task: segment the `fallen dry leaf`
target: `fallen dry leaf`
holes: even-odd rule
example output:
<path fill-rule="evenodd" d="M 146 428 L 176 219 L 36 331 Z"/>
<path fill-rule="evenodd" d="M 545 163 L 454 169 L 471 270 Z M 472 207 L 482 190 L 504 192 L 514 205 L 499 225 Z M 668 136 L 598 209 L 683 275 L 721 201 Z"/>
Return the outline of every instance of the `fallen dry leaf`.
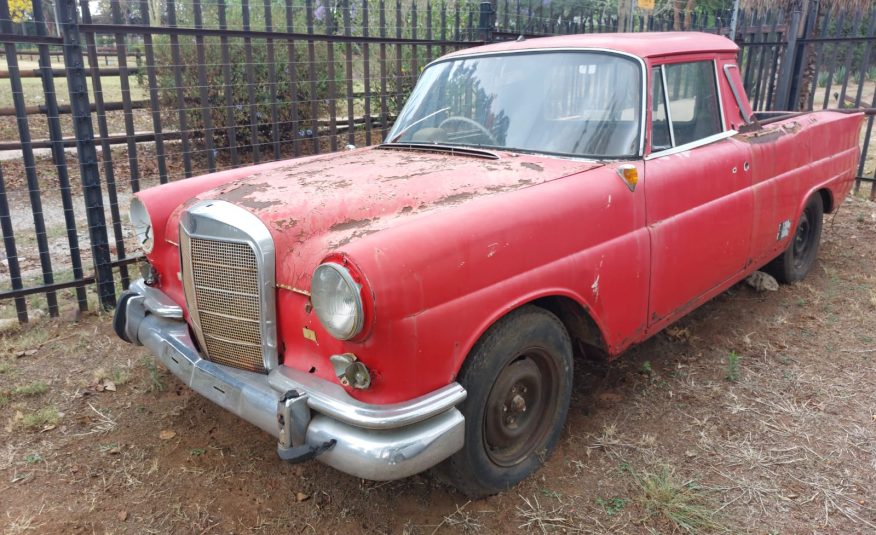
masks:
<path fill-rule="evenodd" d="M 38 349 L 27 349 L 29 350 L 20 351 L 15 353 L 15 357 L 19 358 L 27 356 L 31 356 L 37 353 Z"/>
<path fill-rule="evenodd" d="M 122 522 L 125 522 L 128 518 L 128 512 L 126 511 L 120 511 L 117 516 L 118 520 Z"/>
<path fill-rule="evenodd" d="M 159 438 L 162 440 L 169 440 L 175 437 L 176 436 L 176 432 L 172 430 L 162 430 L 159 434 Z"/>
<path fill-rule="evenodd" d="M 105 380 L 103 383 L 104 390 L 112 392 L 116 392 L 116 386 L 114 382 L 113 381 Z"/>
<path fill-rule="evenodd" d="M 296 500 L 299 502 L 303 502 L 310 499 L 310 496 L 304 493 L 300 492 L 299 491 L 296 495 Z"/>

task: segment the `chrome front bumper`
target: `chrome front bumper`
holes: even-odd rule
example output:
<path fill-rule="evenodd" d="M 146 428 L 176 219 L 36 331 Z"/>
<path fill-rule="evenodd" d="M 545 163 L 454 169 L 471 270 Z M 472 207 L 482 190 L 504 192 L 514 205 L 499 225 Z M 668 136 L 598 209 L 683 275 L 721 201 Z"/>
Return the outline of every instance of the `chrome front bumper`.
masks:
<path fill-rule="evenodd" d="M 374 480 L 392 480 L 406 477 L 429 469 L 462 448 L 464 437 L 464 417 L 455 406 L 465 399 L 466 391 L 456 382 L 408 402 L 386 405 L 365 404 L 353 398 L 339 385 L 298 370 L 280 365 L 267 375 L 231 368 L 202 359 L 192 341 L 180 310 L 162 292 L 144 285 L 141 280 L 133 283 L 120 301 L 114 322 L 117 331 L 125 340 L 148 347 L 171 372 L 198 393 L 277 438 L 280 452 L 304 445 L 320 451 L 318 460 L 356 477 Z"/>

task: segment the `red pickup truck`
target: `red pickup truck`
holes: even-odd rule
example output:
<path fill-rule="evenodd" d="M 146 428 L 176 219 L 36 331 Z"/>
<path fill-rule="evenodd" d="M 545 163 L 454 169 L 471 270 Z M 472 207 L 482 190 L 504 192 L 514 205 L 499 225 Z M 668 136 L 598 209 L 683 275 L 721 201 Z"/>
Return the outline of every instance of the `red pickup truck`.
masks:
<path fill-rule="evenodd" d="M 785 283 L 801 279 L 811 269 L 818 249 L 823 213 L 834 211 L 850 190 L 859 153 L 860 113 L 752 114 L 736 63 L 738 46 L 723 37 L 694 33 L 569 35 L 490 45 L 451 53 L 427 66 L 385 142 L 378 146 L 239 169 L 194 178 L 140 192 L 131 205 L 130 218 L 149 263 L 121 300 L 113 324 L 120 337 L 148 348 L 189 387 L 277 438 L 279 457 L 293 462 L 315 458 L 354 476 L 379 480 L 402 478 L 437 465 L 461 491 L 477 497 L 507 489 L 537 469 L 558 442 L 569 406 L 575 358 L 588 353 L 612 357 L 649 337 L 756 270 L 765 268 Z"/>

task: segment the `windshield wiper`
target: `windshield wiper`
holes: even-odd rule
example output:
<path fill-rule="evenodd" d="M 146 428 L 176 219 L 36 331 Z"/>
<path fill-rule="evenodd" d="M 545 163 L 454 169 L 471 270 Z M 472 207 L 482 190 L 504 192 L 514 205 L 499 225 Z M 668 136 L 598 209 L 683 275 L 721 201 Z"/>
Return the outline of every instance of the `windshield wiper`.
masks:
<path fill-rule="evenodd" d="M 482 158 L 495 160 L 500 158 L 498 154 L 487 150 L 475 148 L 435 143 L 404 142 L 400 143 L 390 142 L 380 144 L 376 148 L 380 149 L 411 150 L 429 152 L 449 153 L 453 155 L 457 155 Z"/>
<path fill-rule="evenodd" d="M 412 123 L 406 127 L 402 129 L 399 133 L 386 143 L 393 143 L 397 142 L 400 138 L 412 128 L 417 125 L 425 121 L 438 114 L 446 111 L 450 109 L 449 106 L 440 109 Z"/>

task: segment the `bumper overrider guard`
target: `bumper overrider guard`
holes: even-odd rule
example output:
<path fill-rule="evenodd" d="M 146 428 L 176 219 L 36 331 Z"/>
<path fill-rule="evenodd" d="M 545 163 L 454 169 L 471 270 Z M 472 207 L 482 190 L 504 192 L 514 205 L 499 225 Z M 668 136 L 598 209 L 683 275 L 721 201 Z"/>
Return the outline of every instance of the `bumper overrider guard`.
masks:
<path fill-rule="evenodd" d="M 462 448 L 464 437 L 464 416 L 454 407 L 465 399 L 466 392 L 457 382 L 410 401 L 386 405 L 365 404 L 353 398 L 339 385 L 298 370 L 281 365 L 264 374 L 229 367 L 203 359 L 193 343 L 181 309 L 161 291 L 145 285 L 142 279 L 133 283 L 120 299 L 113 324 L 118 335 L 129 342 L 148 347 L 170 371 L 195 391 L 227 410 L 278 438 L 278 453 L 281 459 L 296 462 L 317 458 L 324 463 L 353 476 L 373 480 L 392 480 L 406 477 L 430 468 Z"/>

